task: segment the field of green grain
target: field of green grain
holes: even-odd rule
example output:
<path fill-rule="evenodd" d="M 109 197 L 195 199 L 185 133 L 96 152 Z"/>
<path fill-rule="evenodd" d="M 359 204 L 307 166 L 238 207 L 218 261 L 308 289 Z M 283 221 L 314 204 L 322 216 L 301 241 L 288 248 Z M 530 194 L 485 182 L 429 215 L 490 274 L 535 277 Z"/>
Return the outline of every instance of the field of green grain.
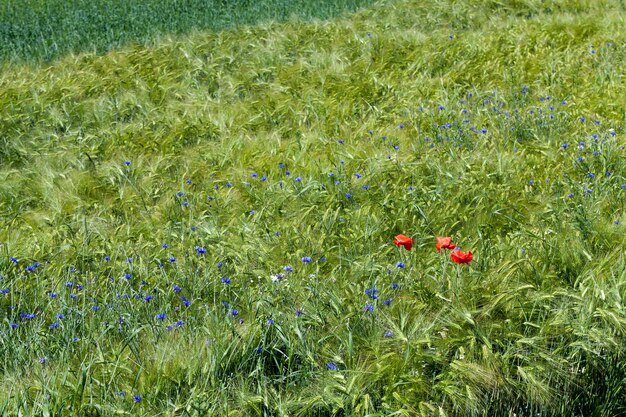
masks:
<path fill-rule="evenodd" d="M 372 4 L 372 0 L 192 0 L 5 0 L 0 5 L 0 61 L 35 62 L 45 62 L 71 52 L 102 52 L 130 43 L 153 45 L 163 41 L 172 35 L 184 34 L 192 31 L 219 30 L 235 26 L 249 25 L 261 22 L 303 19 L 327 19 L 343 12 L 353 11 Z"/>
<path fill-rule="evenodd" d="M 352 14 L 332 13 L 254 24 L 251 18 L 206 26 L 214 30 L 187 32 L 192 26 L 165 26 L 171 33 L 140 43 L 75 39 L 76 33 L 63 28 L 56 53 L 5 53 L 0 86 L 0 413 L 7 416 L 544 416 L 621 416 L 626 412 L 626 5 L 618 0 L 509 1 L 382 0 Z M 400 233 L 413 239 L 411 251 L 392 243 Z M 472 262 L 457 264 L 455 247 L 473 254 Z M 436 250 L 437 237 L 451 237 L 451 249 Z M 107 53 L 59 54 L 71 50 L 106 50 L 116 47 Z"/>

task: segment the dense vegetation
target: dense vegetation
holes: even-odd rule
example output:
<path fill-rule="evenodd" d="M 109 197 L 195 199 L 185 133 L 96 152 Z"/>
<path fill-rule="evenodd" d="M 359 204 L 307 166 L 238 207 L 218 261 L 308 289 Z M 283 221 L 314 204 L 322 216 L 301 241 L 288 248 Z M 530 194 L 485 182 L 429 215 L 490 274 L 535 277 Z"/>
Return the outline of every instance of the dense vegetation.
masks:
<path fill-rule="evenodd" d="M 0 414 L 14 415 L 331 416 L 374 415 L 423 416 L 617 416 L 626 413 L 626 259 L 624 255 L 626 180 L 626 82 L 626 12 L 621 1 L 606 1 L 514 2 L 389 0 L 358 13 L 326 22 L 283 22 L 180 37 L 148 47 L 136 45 L 101 55 L 69 55 L 46 67 L 12 64 L 1 73 L 0 91 Z M 452 263 L 449 250 L 435 250 L 436 236 L 448 236 L 474 259 L 468 264 Z M 399 233 L 414 238 L 411 252 L 391 243 Z"/>
<path fill-rule="evenodd" d="M 163 37 L 198 30 L 217 30 L 239 25 L 250 24 L 272 20 L 327 18 L 372 4 L 371 0 L 215 0 L 5 0 L 0 5 L 0 61 L 47 61 L 69 52 L 94 51 L 100 53 L 115 47 L 133 42 L 151 44 Z"/>

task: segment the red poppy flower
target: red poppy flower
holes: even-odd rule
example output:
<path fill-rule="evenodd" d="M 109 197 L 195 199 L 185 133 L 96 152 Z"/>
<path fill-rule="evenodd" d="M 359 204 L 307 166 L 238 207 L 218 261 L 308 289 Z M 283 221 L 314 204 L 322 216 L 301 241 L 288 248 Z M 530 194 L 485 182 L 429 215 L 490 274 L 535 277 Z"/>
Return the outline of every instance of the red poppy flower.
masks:
<path fill-rule="evenodd" d="M 449 237 L 436 237 L 437 241 L 436 248 L 439 253 L 443 247 L 443 249 L 453 249 L 457 246 L 451 242 L 451 238 Z"/>
<path fill-rule="evenodd" d="M 465 252 L 463 252 L 459 250 L 455 250 L 451 252 L 451 260 L 458 264 L 468 264 L 472 261 L 473 257 L 472 253 L 471 251 Z"/>
<path fill-rule="evenodd" d="M 396 236 L 393 242 L 396 246 L 404 246 L 404 248 L 408 251 L 410 251 L 412 247 L 413 243 L 413 239 L 407 236 L 401 234 Z"/>

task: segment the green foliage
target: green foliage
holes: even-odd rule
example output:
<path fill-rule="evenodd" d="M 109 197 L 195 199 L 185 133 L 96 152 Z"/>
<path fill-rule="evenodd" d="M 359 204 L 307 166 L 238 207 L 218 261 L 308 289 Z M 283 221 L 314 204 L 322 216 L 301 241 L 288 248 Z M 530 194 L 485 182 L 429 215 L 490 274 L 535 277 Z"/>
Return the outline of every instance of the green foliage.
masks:
<path fill-rule="evenodd" d="M 76 0 L 5 0 L 0 6 L 0 61 L 48 61 L 67 53 L 94 52 L 101 53 L 129 43 L 152 43 L 164 37 L 202 30 L 221 30 L 235 26 L 256 24 L 264 21 L 298 19 L 327 19 L 347 11 L 352 11 L 372 4 L 373 0 L 266 0 L 262 1 L 242 0 L 235 1 L 217 0 L 104 0 L 97 1 Z"/>
<path fill-rule="evenodd" d="M 10 415 L 343 416 L 387 415 L 402 416 L 611 416 L 625 413 L 626 263 L 624 256 L 626 95 L 621 68 L 626 66 L 624 7 L 619 1 L 560 1 L 472 2 L 393 0 L 329 22 L 282 22 L 163 40 L 149 47 L 134 45 L 102 55 L 68 55 L 49 66 L 6 65 L 0 83 L 0 290 L 0 374 L 0 412 Z M 470 266 L 452 264 L 447 250 L 435 251 L 435 236 L 452 236 L 455 244 L 475 254 Z M 391 244 L 400 232 L 415 238 L 410 253 Z"/>

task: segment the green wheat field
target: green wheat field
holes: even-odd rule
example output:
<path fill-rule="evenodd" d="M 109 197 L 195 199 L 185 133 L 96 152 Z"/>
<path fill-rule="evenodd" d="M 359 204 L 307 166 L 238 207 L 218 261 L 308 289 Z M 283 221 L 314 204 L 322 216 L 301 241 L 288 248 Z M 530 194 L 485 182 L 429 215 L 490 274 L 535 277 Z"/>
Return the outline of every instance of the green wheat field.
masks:
<path fill-rule="evenodd" d="M 6 0 L 0 7 L 0 416 L 450 416 L 626 416 L 626 3 L 622 0 L 532 0 L 230 1 Z M 451 237 L 450 246 L 436 249 L 437 237 Z"/>

